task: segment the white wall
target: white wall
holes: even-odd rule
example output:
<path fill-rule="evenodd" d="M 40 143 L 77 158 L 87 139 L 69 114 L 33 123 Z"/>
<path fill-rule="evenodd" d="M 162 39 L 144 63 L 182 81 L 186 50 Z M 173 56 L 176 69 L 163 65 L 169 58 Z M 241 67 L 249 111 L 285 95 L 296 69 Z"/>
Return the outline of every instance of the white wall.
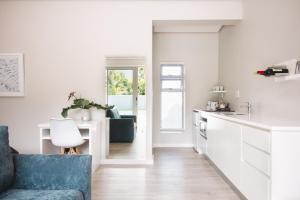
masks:
<path fill-rule="evenodd" d="M 237 1 L 195 1 L 188 2 L 174 1 L 159 2 L 155 1 L 80 1 L 59 0 L 55 1 L 46 0 L 42 1 L 30 0 L 20 1 L 8 0 L 0 2 L 0 52 L 6 53 L 13 52 L 23 52 L 25 56 L 25 98 L 0 98 L 0 123 L 9 125 L 11 144 L 23 153 L 36 153 L 39 149 L 39 135 L 37 125 L 38 123 L 47 121 L 50 117 L 59 115 L 62 108 L 67 105 L 66 99 L 69 92 L 74 90 L 80 93 L 85 97 L 90 98 L 100 103 L 104 103 L 105 56 L 130 56 L 146 58 L 146 79 L 148 80 L 146 88 L 147 98 L 147 110 L 152 111 L 152 20 L 174 20 L 241 19 L 241 3 Z M 152 159 L 152 112 L 147 112 L 147 157 Z"/>
<path fill-rule="evenodd" d="M 295 82 L 275 83 L 273 78 L 267 78 L 253 74 L 258 70 L 263 68 L 259 66 L 269 66 L 276 63 L 294 58 L 300 59 L 300 28 L 299 24 L 300 14 L 299 10 L 300 4 L 300 0 L 243 0 L 243 21 L 237 26 L 223 28 L 220 34 L 220 80 L 230 92 L 226 95 L 229 102 L 234 102 L 236 109 L 239 102 L 251 100 L 254 105 L 254 114 L 285 118 L 299 118 L 300 110 L 299 101 L 300 103 L 299 87 L 300 82 Z M 236 100 L 234 93 L 239 87 L 241 98 Z"/>
<path fill-rule="evenodd" d="M 218 33 L 154 33 L 154 43 L 153 52 L 154 59 L 153 66 L 154 86 L 153 107 L 154 111 L 153 116 L 153 134 L 153 142 L 154 146 L 192 146 L 192 138 L 191 134 L 192 130 L 192 112 L 193 108 L 204 107 L 210 96 L 208 92 L 214 85 L 218 83 L 218 42 L 219 38 Z M 160 66 L 160 62 L 184 62 L 185 71 L 186 97 L 186 101 L 185 106 L 186 110 L 185 114 L 186 118 L 186 130 L 182 133 L 160 133 Z"/>

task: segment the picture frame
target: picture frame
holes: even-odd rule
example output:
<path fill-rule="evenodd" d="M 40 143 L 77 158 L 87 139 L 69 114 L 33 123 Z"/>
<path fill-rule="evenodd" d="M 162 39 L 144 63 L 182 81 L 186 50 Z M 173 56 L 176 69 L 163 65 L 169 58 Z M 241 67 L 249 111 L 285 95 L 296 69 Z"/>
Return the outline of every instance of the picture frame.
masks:
<path fill-rule="evenodd" d="M 0 97 L 18 97 L 24 96 L 24 87 L 25 83 L 24 76 L 24 68 L 23 57 L 23 53 L 0 53 Z"/>

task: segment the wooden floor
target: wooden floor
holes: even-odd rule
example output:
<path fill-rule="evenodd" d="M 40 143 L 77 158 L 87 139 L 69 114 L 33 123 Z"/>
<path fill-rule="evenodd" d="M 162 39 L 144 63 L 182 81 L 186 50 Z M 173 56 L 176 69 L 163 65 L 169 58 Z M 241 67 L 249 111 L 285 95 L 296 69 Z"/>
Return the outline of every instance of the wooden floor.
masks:
<path fill-rule="evenodd" d="M 146 114 L 145 112 L 140 110 L 138 115 L 136 128 L 135 135 L 134 139 L 132 143 L 110 143 L 109 150 L 109 154 L 108 159 L 132 159 L 143 160 L 145 159 L 146 145 L 146 124 L 145 126 L 146 118 Z"/>
<path fill-rule="evenodd" d="M 146 136 L 145 132 L 140 132 L 142 131 L 138 132 L 135 135 L 134 141 L 131 143 L 110 143 L 109 149 L 110 147 L 108 159 L 145 159 L 146 143 Z"/>
<path fill-rule="evenodd" d="M 93 183 L 92 192 L 93 200 L 239 200 L 239 198 L 205 158 L 202 156 L 194 153 L 192 149 L 159 148 L 154 150 L 155 162 L 153 166 L 105 166 L 99 168 L 93 175 Z"/>

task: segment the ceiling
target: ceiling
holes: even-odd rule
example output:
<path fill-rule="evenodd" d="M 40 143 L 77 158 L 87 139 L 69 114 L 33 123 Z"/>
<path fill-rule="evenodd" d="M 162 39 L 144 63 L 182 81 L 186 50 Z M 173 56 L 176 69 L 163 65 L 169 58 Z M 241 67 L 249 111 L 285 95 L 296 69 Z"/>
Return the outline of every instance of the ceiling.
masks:
<path fill-rule="evenodd" d="M 153 21 L 154 32 L 178 32 L 178 33 L 182 32 L 186 32 L 197 33 L 195 32 L 210 33 L 219 32 L 222 27 L 228 25 L 233 25 L 237 24 L 240 20 L 177 20 L 156 20 L 158 21 Z"/>

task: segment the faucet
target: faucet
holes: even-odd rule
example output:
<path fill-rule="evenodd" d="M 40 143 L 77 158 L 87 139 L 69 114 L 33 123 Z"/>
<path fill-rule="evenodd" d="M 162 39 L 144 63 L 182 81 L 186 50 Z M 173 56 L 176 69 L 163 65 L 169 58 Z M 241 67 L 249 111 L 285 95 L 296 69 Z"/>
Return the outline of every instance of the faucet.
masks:
<path fill-rule="evenodd" d="M 240 105 L 240 107 L 247 107 L 248 115 L 252 114 L 251 113 L 252 106 L 251 102 L 247 101 L 249 102 L 241 102 L 247 105 Z"/>

